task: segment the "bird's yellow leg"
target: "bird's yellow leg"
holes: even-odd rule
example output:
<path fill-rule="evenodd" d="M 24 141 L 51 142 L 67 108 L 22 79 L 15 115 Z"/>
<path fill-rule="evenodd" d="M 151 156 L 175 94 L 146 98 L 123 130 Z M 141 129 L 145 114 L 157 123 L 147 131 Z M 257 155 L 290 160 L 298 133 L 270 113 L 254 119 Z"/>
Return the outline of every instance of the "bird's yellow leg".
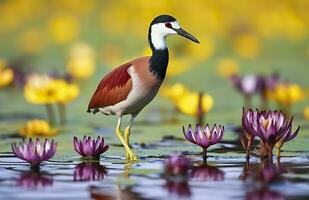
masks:
<path fill-rule="evenodd" d="M 127 145 L 130 147 L 129 141 L 130 131 L 132 125 L 136 116 L 137 115 L 132 115 L 128 126 L 125 128 L 124 137 L 124 139 Z M 127 151 L 126 156 L 128 159 L 130 156 Z"/>
<path fill-rule="evenodd" d="M 130 131 L 130 127 L 129 126 L 125 128 L 124 137 L 124 139 L 127 145 L 130 146 L 129 141 Z"/>
<path fill-rule="evenodd" d="M 121 116 L 118 120 L 117 126 L 115 132 L 116 135 L 121 142 L 125 149 L 128 156 L 127 159 L 132 160 L 137 160 L 136 156 L 134 155 L 132 151 L 123 138 L 122 135 L 120 128 L 122 119 Z"/>

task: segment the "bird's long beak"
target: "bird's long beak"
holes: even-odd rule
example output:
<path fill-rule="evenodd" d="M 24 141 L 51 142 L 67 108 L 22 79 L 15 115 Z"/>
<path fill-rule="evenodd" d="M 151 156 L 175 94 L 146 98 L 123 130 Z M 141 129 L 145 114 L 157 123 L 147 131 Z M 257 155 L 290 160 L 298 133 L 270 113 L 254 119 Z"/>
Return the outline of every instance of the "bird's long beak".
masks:
<path fill-rule="evenodd" d="M 173 29 L 177 32 L 177 34 L 182 36 L 188 39 L 194 41 L 192 42 L 201 43 L 197 40 L 199 39 L 197 39 L 192 35 L 181 28 L 177 29 Z"/>

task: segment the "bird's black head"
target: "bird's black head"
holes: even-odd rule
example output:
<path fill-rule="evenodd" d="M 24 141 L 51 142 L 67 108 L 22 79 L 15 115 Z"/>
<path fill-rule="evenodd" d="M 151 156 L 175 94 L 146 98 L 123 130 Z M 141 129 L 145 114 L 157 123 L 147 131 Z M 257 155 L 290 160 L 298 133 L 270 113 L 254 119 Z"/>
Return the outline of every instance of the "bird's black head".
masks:
<path fill-rule="evenodd" d="M 154 24 L 169 22 L 172 22 L 177 21 L 173 16 L 167 15 L 160 15 L 155 18 L 153 20 L 150 25 L 150 26 Z"/>
<path fill-rule="evenodd" d="M 168 35 L 180 35 L 197 43 L 199 43 L 199 42 L 194 36 L 182 29 L 175 18 L 169 15 L 160 15 L 153 19 L 153 20 L 150 25 L 149 30 L 148 36 L 149 40 L 152 50 L 161 50 L 166 48 L 165 39 Z"/>

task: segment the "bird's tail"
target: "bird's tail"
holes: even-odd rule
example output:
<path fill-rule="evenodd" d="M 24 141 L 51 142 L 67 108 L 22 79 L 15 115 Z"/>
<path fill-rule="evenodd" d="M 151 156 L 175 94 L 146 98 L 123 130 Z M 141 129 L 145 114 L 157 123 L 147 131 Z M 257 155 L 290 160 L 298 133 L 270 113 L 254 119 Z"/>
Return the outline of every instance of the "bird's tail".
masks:
<path fill-rule="evenodd" d="M 88 108 L 87 112 L 90 113 L 97 114 L 95 113 L 99 112 L 99 109 L 97 108 Z"/>

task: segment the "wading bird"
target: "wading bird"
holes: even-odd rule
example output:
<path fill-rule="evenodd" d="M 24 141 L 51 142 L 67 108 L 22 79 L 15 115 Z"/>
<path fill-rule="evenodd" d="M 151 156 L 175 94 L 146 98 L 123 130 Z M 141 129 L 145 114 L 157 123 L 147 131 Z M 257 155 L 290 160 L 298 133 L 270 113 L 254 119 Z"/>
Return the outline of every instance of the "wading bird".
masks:
<path fill-rule="evenodd" d="M 89 103 L 87 112 L 92 112 L 93 114 L 100 112 L 106 115 L 116 115 L 118 118 L 117 126 L 115 131 L 116 135 L 126 150 L 127 159 L 132 160 L 136 160 L 137 159 L 130 148 L 129 141 L 130 129 L 136 116 L 156 95 L 165 77 L 169 59 L 169 55 L 165 40 L 168 35 L 180 35 L 197 43 L 200 43 L 195 37 L 182 29 L 174 17 L 167 15 L 160 15 L 153 20 L 150 25 L 148 35 L 148 39 L 152 52 L 152 57 L 139 57 L 122 65 L 115 69 L 103 78 L 99 84 Z M 122 116 L 130 114 L 131 118 L 128 126 L 125 129 L 123 136 L 121 132 L 121 128 Z"/>

